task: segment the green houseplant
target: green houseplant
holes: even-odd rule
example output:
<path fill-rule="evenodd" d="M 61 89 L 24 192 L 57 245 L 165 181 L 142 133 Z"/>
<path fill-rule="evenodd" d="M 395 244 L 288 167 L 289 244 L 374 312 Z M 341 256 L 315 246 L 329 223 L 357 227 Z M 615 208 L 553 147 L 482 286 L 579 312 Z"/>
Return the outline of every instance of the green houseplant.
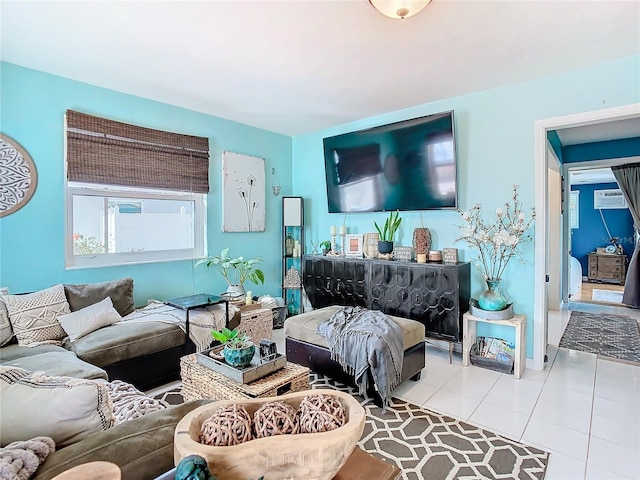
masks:
<path fill-rule="evenodd" d="M 215 330 L 211 332 L 212 337 L 224 345 L 223 354 L 225 360 L 228 364 L 239 368 L 244 367 L 250 364 L 255 352 L 255 345 L 247 335 L 241 332 L 236 328 L 232 330 L 225 327 L 219 331 Z"/>
<path fill-rule="evenodd" d="M 196 261 L 195 268 L 203 264 L 209 267 L 215 268 L 223 277 L 229 286 L 226 292 L 244 294 L 244 282 L 249 280 L 255 284 L 264 284 L 264 272 L 255 265 L 263 261 L 262 257 L 254 257 L 249 259 L 245 259 L 241 256 L 233 258 L 228 256 L 229 246 L 221 251 L 219 255 L 212 256 Z"/>
<path fill-rule="evenodd" d="M 321 250 L 322 248 L 323 255 L 326 255 L 331 249 L 331 245 L 330 241 L 326 240 L 323 241 L 319 243 Z"/>
<path fill-rule="evenodd" d="M 402 219 L 399 215 L 399 211 L 391 212 L 389 216 L 385 221 L 384 226 L 381 228 L 374 220 L 374 225 L 379 235 L 378 249 L 380 253 L 385 254 L 391 253 L 393 250 L 393 241 L 396 233 L 401 223 Z"/>

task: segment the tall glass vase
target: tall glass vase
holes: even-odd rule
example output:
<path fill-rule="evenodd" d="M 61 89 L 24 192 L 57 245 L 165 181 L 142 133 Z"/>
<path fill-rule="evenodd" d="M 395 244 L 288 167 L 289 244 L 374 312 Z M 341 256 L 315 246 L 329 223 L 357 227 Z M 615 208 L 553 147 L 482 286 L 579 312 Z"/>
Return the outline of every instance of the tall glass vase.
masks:
<path fill-rule="evenodd" d="M 486 279 L 487 289 L 479 296 L 478 301 L 479 307 L 484 310 L 491 311 L 497 311 L 505 309 L 508 303 L 507 293 L 499 287 L 501 279 Z"/>

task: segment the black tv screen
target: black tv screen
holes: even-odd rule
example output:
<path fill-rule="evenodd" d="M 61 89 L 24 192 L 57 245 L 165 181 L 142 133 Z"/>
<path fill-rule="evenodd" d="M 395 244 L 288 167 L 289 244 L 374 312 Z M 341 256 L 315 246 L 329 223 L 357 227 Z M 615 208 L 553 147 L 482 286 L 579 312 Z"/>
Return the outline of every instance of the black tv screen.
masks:
<path fill-rule="evenodd" d="M 455 144 L 453 111 L 431 115 L 326 138 L 323 140 L 329 213 L 365 212 L 403 210 L 452 209 L 457 207 L 457 164 Z"/>

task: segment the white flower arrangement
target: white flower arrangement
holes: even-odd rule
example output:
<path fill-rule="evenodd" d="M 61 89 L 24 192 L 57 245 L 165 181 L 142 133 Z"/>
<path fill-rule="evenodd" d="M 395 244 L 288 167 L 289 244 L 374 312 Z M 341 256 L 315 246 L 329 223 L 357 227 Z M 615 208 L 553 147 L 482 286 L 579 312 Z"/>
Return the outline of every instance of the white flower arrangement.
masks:
<path fill-rule="evenodd" d="M 518 248 L 520 244 L 534 240 L 532 235 L 526 233 L 536 217 L 534 209 L 528 221 L 518 198 L 518 185 L 513 185 L 513 205 L 505 202 L 505 209 L 497 208 L 495 212 L 497 217 L 490 223 L 486 223 L 482 218 L 480 205 L 476 204 L 468 211 L 459 211 L 466 225 L 459 226 L 463 233 L 456 241 L 465 241 L 467 245 L 478 250 L 479 256 L 472 260 L 486 281 L 500 280 L 505 269 L 512 257 L 518 256 L 524 264 L 524 259 Z"/>

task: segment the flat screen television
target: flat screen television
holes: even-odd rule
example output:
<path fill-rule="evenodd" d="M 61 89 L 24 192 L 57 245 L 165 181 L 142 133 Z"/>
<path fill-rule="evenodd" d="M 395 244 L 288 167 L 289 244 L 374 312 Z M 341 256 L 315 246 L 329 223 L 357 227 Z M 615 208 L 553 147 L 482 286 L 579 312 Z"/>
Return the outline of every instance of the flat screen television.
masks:
<path fill-rule="evenodd" d="M 447 209 L 457 208 L 457 160 L 456 155 L 453 111 L 449 111 L 330 137 L 323 139 L 328 205 L 329 213 L 373 212 L 378 211 Z"/>

